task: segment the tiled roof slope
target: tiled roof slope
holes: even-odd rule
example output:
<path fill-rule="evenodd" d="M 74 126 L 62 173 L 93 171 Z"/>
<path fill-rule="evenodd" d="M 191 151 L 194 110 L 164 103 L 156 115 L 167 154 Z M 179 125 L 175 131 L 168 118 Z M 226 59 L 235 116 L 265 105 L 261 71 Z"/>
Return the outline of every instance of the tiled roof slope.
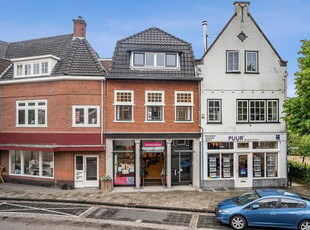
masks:
<path fill-rule="evenodd" d="M 0 58 L 4 58 L 5 56 L 6 51 L 8 46 L 8 43 L 0 40 Z"/>
<path fill-rule="evenodd" d="M 108 74 L 107 78 L 128 79 L 138 79 L 181 80 L 198 80 L 200 79 L 195 77 L 194 56 L 191 44 L 184 41 L 158 28 L 153 27 L 123 39 L 117 42 L 112 61 L 111 71 Z M 158 70 L 154 69 L 150 70 L 142 69 L 144 70 L 130 69 L 130 51 L 134 51 L 136 50 L 143 51 L 166 52 L 176 52 L 180 54 L 180 70 Z"/>
<path fill-rule="evenodd" d="M 9 43 L 4 57 L 8 59 L 29 57 L 45 55 L 53 55 L 59 57 L 61 60 L 57 62 L 57 63 L 52 71 L 50 76 L 61 76 L 65 75 L 76 76 L 104 76 L 105 73 L 98 60 L 98 56 L 87 41 L 86 39 L 73 38 L 73 34 L 72 34 L 29 40 L 25 41 Z M 13 66 L 1 77 L 1 80 L 6 80 L 13 79 Z"/>

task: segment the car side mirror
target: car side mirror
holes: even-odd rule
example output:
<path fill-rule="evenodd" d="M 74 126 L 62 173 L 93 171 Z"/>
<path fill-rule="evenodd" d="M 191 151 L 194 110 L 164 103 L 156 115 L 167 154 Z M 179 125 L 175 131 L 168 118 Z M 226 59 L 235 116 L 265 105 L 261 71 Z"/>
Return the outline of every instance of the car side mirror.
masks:
<path fill-rule="evenodd" d="M 254 210 L 259 208 L 259 205 L 258 204 L 254 204 L 252 207 L 253 211 Z"/>

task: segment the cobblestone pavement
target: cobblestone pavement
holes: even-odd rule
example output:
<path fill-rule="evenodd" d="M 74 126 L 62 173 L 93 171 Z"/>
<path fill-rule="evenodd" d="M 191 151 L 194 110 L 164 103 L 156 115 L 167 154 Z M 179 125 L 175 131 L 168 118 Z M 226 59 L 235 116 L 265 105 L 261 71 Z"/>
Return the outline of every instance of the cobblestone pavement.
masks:
<path fill-rule="evenodd" d="M 129 206 L 174 209 L 183 209 L 195 211 L 213 211 L 216 205 L 220 200 L 240 194 L 248 190 L 249 189 L 229 189 L 225 188 L 219 189 L 209 189 L 206 191 L 190 190 L 192 191 L 182 191 L 173 189 L 168 191 L 156 190 L 156 188 L 152 189 L 155 191 L 137 190 L 127 191 L 120 189 L 113 192 L 103 192 L 98 189 L 82 189 L 62 190 L 58 188 L 51 188 L 25 185 L 7 183 L 3 184 L 0 184 L 0 199 L 14 199 L 46 201 L 86 202 L 110 205 Z M 310 191 L 308 187 L 296 186 L 291 186 L 285 189 L 295 192 L 298 192 L 304 195 L 310 196 Z"/>

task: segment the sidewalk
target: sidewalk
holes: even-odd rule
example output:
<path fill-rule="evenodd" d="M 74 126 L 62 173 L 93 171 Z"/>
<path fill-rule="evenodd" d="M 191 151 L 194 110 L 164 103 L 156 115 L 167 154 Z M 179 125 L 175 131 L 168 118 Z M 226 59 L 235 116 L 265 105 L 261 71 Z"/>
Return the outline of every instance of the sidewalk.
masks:
<path fill-rule="evenodd" d="M 208 189 L 208 191 L 198 191 L 198 190 L 186 187 L 173 187 L 170 191 L 161 187 L 148 187 L 140 190 L 136 190 L 132 188 L 116 188 L 111 192 L 105 193 L 100 191 L 100 189 L 82 189 L 62 190 L 58 188 L 51 188 L 35 186 L 6 183 L 4 184 L 0 184 L 0 199 L 3 200 L 30 200 L 54 202 L 67 202 L 84 203 L 121 206 L 128 206 L 140 208 L 152 208 L 176 210 L 192 211 L 213 212 L 216 205 L 219 201 L 229 197 L 235 196 L 249 190 L 250 189 L 233 189 L 231 190 L 226 188 L 216 189 Z M 310 188 L 294 184 L 294 185 L 286 188 L 286 189 L 294 192 L 298 192 L 304 195 L 310 196 Z"/>

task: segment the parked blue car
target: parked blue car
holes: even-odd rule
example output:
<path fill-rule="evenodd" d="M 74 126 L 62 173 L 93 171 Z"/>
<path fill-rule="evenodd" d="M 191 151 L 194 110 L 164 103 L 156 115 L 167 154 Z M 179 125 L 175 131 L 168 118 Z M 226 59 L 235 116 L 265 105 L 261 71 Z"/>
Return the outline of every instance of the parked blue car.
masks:
<path fill-rule="evenodd" d="M 216 219 L 223 224 L 229 224 L 232 228 L 240 230 L 246 228 L 246 226 L 272 227 L 305 230 L 310 230 L 310 200 L 297 194 L 283 190 L 271 189 L 259 189 L 254 191 L 248 192 L 235 197 L 224 200 L 219 203 L 216 209 Z"/>

